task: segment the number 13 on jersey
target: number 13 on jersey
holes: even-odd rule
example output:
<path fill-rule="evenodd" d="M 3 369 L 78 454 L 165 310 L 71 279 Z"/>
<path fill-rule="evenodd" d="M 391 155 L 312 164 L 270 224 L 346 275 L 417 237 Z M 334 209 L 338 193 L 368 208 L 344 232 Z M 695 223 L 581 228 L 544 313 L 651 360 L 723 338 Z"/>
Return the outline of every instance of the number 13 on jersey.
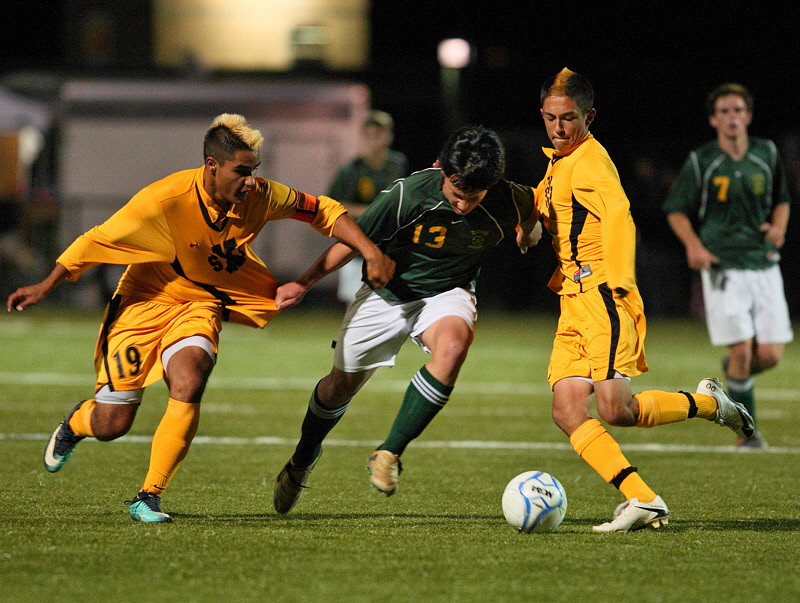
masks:
<path fill-rule="evenodd" d="M 437 249 L 442 247 L 444 244 L 447 228 L 443 226 L 433 226 L 428 229 L 427 233 L 431 235 L 430 240 L 424 241 L 424 244 L 429 247 Z M 419 244 L 424 226 L 423 224 L 418 224 L 415 229 L 412 240 L 414 244 Z"/>

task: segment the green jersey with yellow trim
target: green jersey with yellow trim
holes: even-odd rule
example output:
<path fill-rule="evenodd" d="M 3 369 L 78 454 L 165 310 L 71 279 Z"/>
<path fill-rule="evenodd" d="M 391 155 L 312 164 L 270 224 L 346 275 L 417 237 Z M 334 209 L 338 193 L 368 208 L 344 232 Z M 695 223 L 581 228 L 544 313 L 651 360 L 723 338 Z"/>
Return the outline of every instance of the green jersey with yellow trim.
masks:
<path fill-rule="evenodd" d="M 770 140 L 750 137 L 747 154 L 737 162 L 723 151 L 716 140 L 709 142 L 690 153 L 663 206 L 665 213 L 682 212 L 695 223 L 698 234 L 704 246 L 719 259 L 722 268 L 759 269 L 769 267 L 778 261 L 779 255 L 760 230 L 762 223 L 770 221 L 774 206 L 790 202 L 788 185 L 776 145 Z"/>
<path fill-rule="evenodd" d="M 473 290 L 482 262 L 488 251 L 505 238 L 515 237 L 516 226 L 529 218 L 534 206 L 534 196 L 532 188 L 501 180 L 488 191 L 481 203 L 467 215 L 456 214 L 442 192 L 443 174 L 438 168 L 428 168 L 400 180 L 377 197 L 358 220 L 359 226 L 396 264 L 395 276 L 384 288 L 375 291 L 389 301 L 412 301 L 429 297 L 459 287 Z"/>

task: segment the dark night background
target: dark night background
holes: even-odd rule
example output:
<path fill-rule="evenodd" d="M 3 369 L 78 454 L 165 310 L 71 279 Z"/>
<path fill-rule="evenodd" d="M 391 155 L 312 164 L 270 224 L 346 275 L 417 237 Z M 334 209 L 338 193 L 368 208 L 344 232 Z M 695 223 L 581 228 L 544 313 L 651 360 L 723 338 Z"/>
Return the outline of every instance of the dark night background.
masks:
<path fill-rule="evenodd" d="M 538 90 L 543 80 L 566 66 L 588 77 L 594 86 L 598 117 L 591 128 L 618 166 L 643 243 L 638 256 L 641 287 L 649 314 L 680 314 L 692 311 L 690 276 L 680 244 L 671 234 L 659 208 L 672 174 L 678 170 L 690 149 L 713 137 L 704 108 L 705 95 L 718 84 L 735 80 L 749 87 L 757 99 L 751 134 L 774 139 L 782 149 L 795 201 L 798 197 L 800 128 L 794 120 L 800 64 L 795 28 L 798 9 L 772 5 L 711 2 L 684 4 L 597 2 L 394 2 L 374 0 L 371 9 L 371 57 L 368 67 L 356 73 L 299 72 L 288 74 L 249 74 L 270 78 L 308 77 L 359 80 L 371 87 L 374 106 L 392 113 L 396 121 L 395 147 L 408 155 L 413 169 L 428 166 L 439 149 L 453 115 L 442 110 L 436 48 L 440 39 L 462 36 L 473 44 L 475 59 L 462 73 L 461 121 L 482 123 L 500 132 L 509 155 L 507 177 L 534 186 L 544 172 L 545 160 L 539 148 L 547 143 L 538 110 Z M 150 9 L 149 0 L 12 2 L 4 6 L 0 79 L 21 71 L 49 74 L 142 76 L 161 75 L 151 64 Z M 546 245 L 522 258 L 510 244 L 494 255 L 481 276 L 482 304 L 508 310 L 555 309 L 558 300 L 543 287 L 553 267 L 552 252 Z M 117 33 L 113 59 L 99 69 L 79 62 L 76 16 L 98 5 L 112 11 L 126 31 Z M 782 262 L 790 306 L 795 317 L 800 311 L 800 291 L 791 276 L 799 255 L 798 216 L 791 220 Z"/>

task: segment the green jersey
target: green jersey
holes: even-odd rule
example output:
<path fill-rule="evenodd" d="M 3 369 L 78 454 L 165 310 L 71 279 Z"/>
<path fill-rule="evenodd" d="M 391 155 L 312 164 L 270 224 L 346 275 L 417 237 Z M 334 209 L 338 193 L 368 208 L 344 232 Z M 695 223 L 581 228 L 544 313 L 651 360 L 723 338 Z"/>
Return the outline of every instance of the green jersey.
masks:
<path fill-rule="evenodd" d="M 743 159 L 735 161 L 723 151 L 716 140 L 691 151 L 663 206 L 665 213 L 682 212 L 693 221 L 703 245 L 719 259 L 722 268 L 757 269 L 769 267 L 778 261 L 779 255 L 760 230 L 762 224 L 769 221 L 775 205 L 791 202 L 788 187 L 776 145 L 770 140 L 750 137 L 748 151 Z"/>
<path fill-rule="evenodd" d="M 481 203 L 467 215 L 456 214 L 442 192 L 443 173 L 436 167 L 412 174 L 378 196 L 358 220 L 359 227 L 396 263 L 394 278 L 383 288 L 375 291 L 386 300 L 407 302 L 425 298 L 459 287 L 473 290 L 483 260 L 490 249 L 507 237 L 515 237 L 516 226 L 529 218 L 534 206 L 533 189 L 502 179 L 488 191 Z"/>

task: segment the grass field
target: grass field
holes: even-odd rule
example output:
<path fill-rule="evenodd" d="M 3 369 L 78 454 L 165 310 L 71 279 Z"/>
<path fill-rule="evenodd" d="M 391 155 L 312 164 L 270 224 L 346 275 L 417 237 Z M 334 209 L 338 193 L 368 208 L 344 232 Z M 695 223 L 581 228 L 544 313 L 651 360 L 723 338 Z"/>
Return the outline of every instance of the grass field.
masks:
<path fill-rule="evenodd" d="M 131 434 L 113 443 L 82 442 L 66 469 L 50 476 L 40 462 L 45 439 L 75 402 L 90 395 L 93 382 L 92 356 L 101 314 L 75 315 L 41 307 L 0 318 L 0 476 L 2 548 L 0 555 L 0 601 L 380 601 L 800 601 L 800 545 L 800 354 L 790 345 L 781 366 L 757 379 L 760 429 L 772 447 L 763 453 L 735 450 L 731 431 L 698 419 L 655 429 L 611 429 L 631 462 L 671 508 L 670 524 L 661 531 L 595 535 L 590 526 L 608 519 L 622 497 L 579 458 L 550 419 L 546 369 L 555 317 L 481 315 L 475 343 L 450 402 L 420 439 L 406 450 L 400 492 L 389 500 L 369 488 L 364 463 L 370 451 L 387 432 L 411 375 L 425 362 L 424 354 L 409 342 L 393 368 L 380 371 L 358 396 L 331 436 L 307 492 L 294 511 L 285 517 L 275 514 L 271 500 L 274 477 L 291 454 L 312 386 L 329 370 L 340 313 L 286 312 L 262 332 L 226 324 L 218 363 L 206 393 L 200 430 L 187 459 L 164 497 L 163 507 L 175 520 L 166 526 L 133 523 L 123 502 L 135 495 L 146 473 L 150 438 L 165 408 L 166 390 L 162 383 L 149 388 Z M 702 323 L 687 321 L 650 320 L 647 347 L 651 372 L 634 380 L 634 391 L 655 388 L 693 390 L 700 378 L 719 374 L 720 351 L 711 349 Z M 518 535 L 505 522 L 499 502 L 504 486 L 516 473 L 537 468 L 557 476 L 568 493 L 569 508 L 562 526 L 553 534 Z"/>

